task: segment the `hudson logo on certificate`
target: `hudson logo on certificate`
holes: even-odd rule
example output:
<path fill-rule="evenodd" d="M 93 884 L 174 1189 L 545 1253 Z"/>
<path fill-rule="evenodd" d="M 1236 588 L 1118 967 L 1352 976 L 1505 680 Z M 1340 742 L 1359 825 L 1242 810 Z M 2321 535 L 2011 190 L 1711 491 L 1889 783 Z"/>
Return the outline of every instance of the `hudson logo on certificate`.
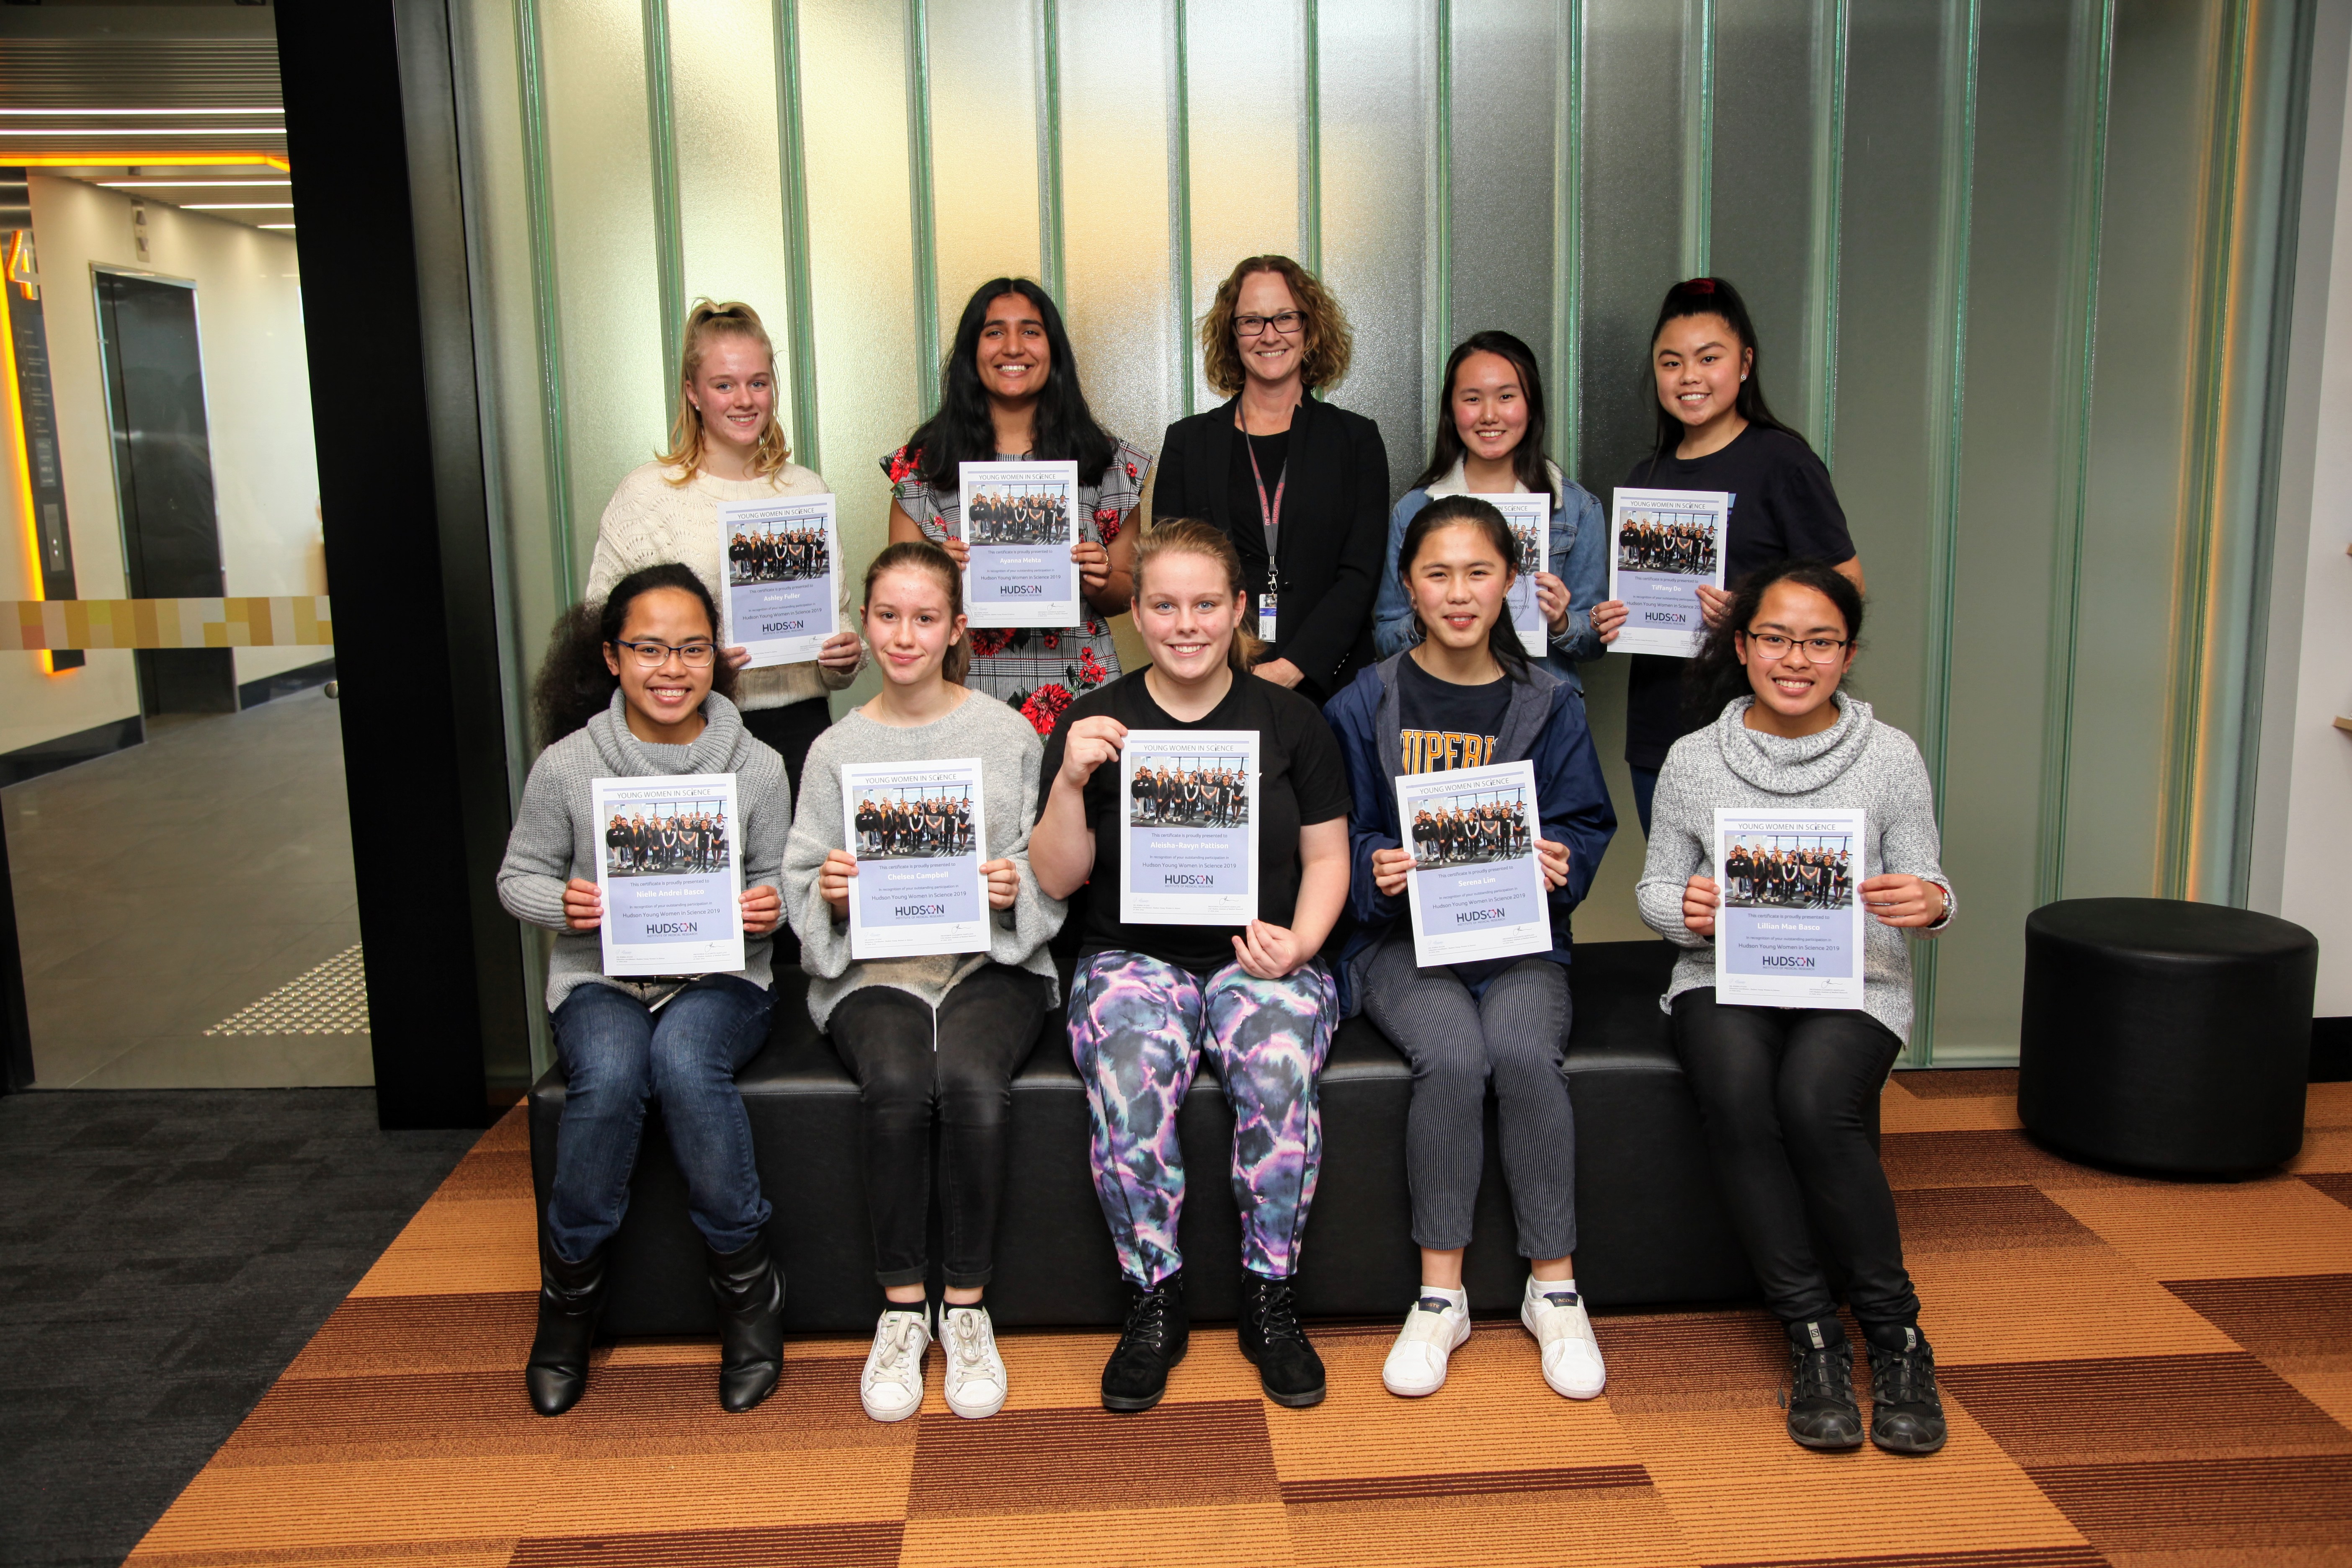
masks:
<path fill-rule="evenodd" d="M 963 594 L 970 625 L 978 627 L 1055 627 L 1075 625 L 1087 618 L 1080 598 L 1080 574 L 1071 552 L 1077 535 L 1077 477 L 1076 461 L 962 463 L 959 465 L 959 528 L 970 552 Z"/>
<path fill-rule="evenodd" d="M 1727 492 L 1619 489 L 1614 491 L 1609 595 L 1627 605 L 1627 621 L 1612 647 L 1615 651 L 1688 657 L 1696 653 L 1706 631 L 1697 589 L 1702 584 L 1720 590 L 1725 584 L 1724 539 L 1732 497 Z"/>
<path fill-rule="evenodd" d="M 723 635 L 730 646 L 744 646 L 754 668 L 814 659 L 823 643 L 837 631 L 838 588 L 835 577 L 839 557 L 835 496 L 826 494 L 804 499 L 719 503 L 717 510 L 728 574 Z"/>
<path fill-rule="evenodd" d="M 597 880 L 606 909 L 602 933 L 604 972 L 610 976 L 676 976 L 739 971 L 744 967 L 736 781 L 731 773 L 592 780 L 592 808 L 605 828 Z"/>
<path fill-rule="evenodd" d="M 1717 809 L 1714 816 L 1719 905 L 1715 942 L 1717 998 L 1721 1003 L 1850 1009 L 1863 1006 L 1864 910 L 1857 897 L 1865 814 L 1860 811 L 1767 812 Z"/>
<path fill-rule="evenodd" d="M 989 944 L 986 879 L 981 870 L 986 837 L 979 759 L 954 759 L 912 768 L 905 764 L 849 764 L 842 767 L 845 832 L 859 868 L 850 885 L 851 955 L 858 960 L 984 952 Z"/>
<path fill-rule="evenodd" d="M 1121 889 L 1121 921 L 1135 923 L 1243 926 L 1257 917 L 1258 732 L 1129 730 L 1121 751 L 1121 792 L 1129 805 L 1121 825 L 1125 883 Z"/>
<path fill-rule="evenodd" d="M 1554 944 L 1541 867 L 1535 847 L 1538 828 L 1532 763 L 1522 762 L 1402 775 L 1396 779 L 1400 816 L 1414 864 L 1407 880 L 1417 965 L 1429 967 L 1549 951 Z"/>

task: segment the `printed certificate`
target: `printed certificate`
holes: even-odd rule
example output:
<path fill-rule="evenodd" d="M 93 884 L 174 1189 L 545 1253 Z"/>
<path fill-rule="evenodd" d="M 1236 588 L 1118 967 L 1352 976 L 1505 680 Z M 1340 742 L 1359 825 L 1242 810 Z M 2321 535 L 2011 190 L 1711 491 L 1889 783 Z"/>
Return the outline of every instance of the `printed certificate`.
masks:
<path fill-rule="evenodd" d="M 1620 489 L 1613 492 L 1609 593 L 1628 606 L 1628 618 L 1612 647 L 1616 651 L 1688 657 L 1696 653 L 1706 633 L 1697 590 L 1702 584 L 1720 590 L 1725 584 L 1725 541 L 1732 497 L 1728 492 Z"/>
<path fill-rule="evenodd" d="M 852 956 L 858 961 L 987 951 L 991 908 L 981 865 L 987 857 L 981 761 L 970 757 L 920 764 L 845 764 L 841 768 L 845 835 L 859 867 L 848 888 Z"/>
<path fill-rule="evenodd" d="M 605 905 L 602 936 L 603 972 L 609 976 L 679 976 L 741 971 L 746 962 L 740 899 L 742 890 L 736 777 L 724 773 L 592 780 L 592 808 L 604 846 L 595 878 Z"/>
<path fill-rule="evenodd" d="M 1407 882 L 1416 962 L 1423 968 L 1546 952 L 1554 945 L 1548 900 L 1535 843 L 1540 827 L 1532 763 L 1522 762 L 1399 776 L 1395 780 L 1401 824 L 1415 861 Z"/>
<path fill-rule="evenodd" d="M 823 642 L 838 631 L 838 545 L 835 497 L 830 494 L 795 499 L 717 503 L 717 515 L 727 573 L 721 645 L 747 647 L 753 668 L 814 659 Z"/>
<path fill-rule="evenodd" d="M 1128 731 L 1121 753 L 1119 788 L 1128 807 L 1121 817 L 1122 922 L 1244 927 L 1257 917 L 1259 735 L 1256 731 L 1136 730 Z"/>
<path fill-rule="evenodd" d="M 1857 890 L 1864 875 L 1864 812 L 1736 810 L 1715 810 L 1715 866 L 1720 897 L 1715 942 L 1717 996 L 1721 1004 L 1858 1009 L 1864 1002 L 1864 912 Z"/>
<path fill-rule="evenodd" d="M 976 627 L 1062 627 L 1084 621 L 1079 570 L 1070 552 L 1078 536 L 1076 466 L 1074 461 L 960 463 L 957 527 L 971 553 L 963 587 L 969 624 Z"/>
<path fill-rule="evenodd" d="M 1484 493 L 1470 497 L 1491 503 L 1502 513 L 1518 546 L 1517 575 L 1507 600 L 1511 623 L 1519 635 L 1523 648 L 1532 658 L 1540 659 L 1549 654 L 1549 632 L 1536 591 L 1535 574 L 1554 570 L 1548 557 L 1551 504 L 1549 493 Z"/>

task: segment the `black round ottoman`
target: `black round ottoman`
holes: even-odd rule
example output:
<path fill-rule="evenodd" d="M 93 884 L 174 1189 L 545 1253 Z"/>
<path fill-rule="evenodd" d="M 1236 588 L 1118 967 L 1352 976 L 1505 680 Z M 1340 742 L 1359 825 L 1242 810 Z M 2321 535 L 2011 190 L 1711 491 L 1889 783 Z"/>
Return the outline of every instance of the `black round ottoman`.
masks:
<path fill-rule="evenodd" d="M 2225 1175 L 2273 1167 L 2294 1156 L 2302 1143 L 2317 959 L 2317 941 L 2301 926 L 2262 913 L 2210 904 L 2151 899 L 2113 898 L 2059 901 L 2036 910 L 2027 919 L 2018 1109 L 2025 1129 L 2052 1148 L 2093 1162 L 2179 1175 Z"/>

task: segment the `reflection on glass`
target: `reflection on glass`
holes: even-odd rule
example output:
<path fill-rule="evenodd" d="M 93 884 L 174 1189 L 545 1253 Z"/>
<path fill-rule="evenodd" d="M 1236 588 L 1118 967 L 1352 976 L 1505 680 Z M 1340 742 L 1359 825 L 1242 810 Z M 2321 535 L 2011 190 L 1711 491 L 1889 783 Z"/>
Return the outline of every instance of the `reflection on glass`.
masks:
<path fill-rule="evenodd" d="M 1191 218 L 1194 269 L 1189 318 L 1196 323 L 1212 304 L 1216 288 L 1236 262 L 1250 255 L 1276 252 L 1297 256 L 1300 246 L 1298 214 L 1300 123 L 1303 103 L 1303 24 L 1297 0 L 1272 5 L 1244 0 L 1184 0 L 1188 31 Z M 1199 379 L 1199 355 L 1190 354 L 1196 408 L 1213 407 L 1223 399 Z M 1327 183 L 1326 218 L 1339 204 Z M 1327 89 L 1325 115 L 1332 113 Z"/>
<path fill-rule="evenodd" d="M 929 47 L 930 119 L 940 331 L 943 353 L 968 297 L 980 283 L 998 276 L 1038 277 L 1041 272 L 1037 121 L 1040 109 L 1035 20 L 1031 5 L 1004 5 L 1001 0 L 929 0 L 927 9 Z"/>

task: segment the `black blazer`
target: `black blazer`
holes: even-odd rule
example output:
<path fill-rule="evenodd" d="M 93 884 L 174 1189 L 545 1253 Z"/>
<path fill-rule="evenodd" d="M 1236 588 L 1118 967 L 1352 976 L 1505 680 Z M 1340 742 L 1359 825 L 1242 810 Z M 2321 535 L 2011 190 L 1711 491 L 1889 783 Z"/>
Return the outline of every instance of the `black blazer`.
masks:
<path fill-rule="evenodd" d="M 1370 618 L 1385 553 L 1389 477 L 1384 447 L 1377 424 L 1365 416 L 1318 401 L 1310 393 L 1293 415 L 1275 583 L 1279 598 L 1276 656 L 1288 658 L 1325 699 L 1343 689 L 1357 668 L 1374 662 Z M 1255 507 L 1238 517 L 1232 507 L 1232 467 L 1237 453 L 1236 399 L 1170 426 L 1158 458 L 1152 511 L 1154 517 L 1206 519 L 1234 542 L 1245 563 L 1264 558 L 1264 529 Z"/>

